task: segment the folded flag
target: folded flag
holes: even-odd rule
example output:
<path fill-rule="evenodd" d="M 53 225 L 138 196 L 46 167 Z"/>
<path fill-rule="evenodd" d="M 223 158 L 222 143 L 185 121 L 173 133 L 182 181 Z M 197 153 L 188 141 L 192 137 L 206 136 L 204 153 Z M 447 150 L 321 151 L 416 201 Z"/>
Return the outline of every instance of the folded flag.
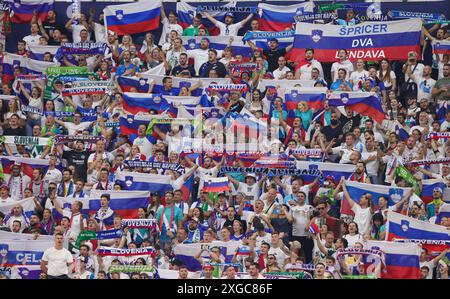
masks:
<path fill-rule="evenodd" d="M 309 232 L 312 234 L 314 234 L 314 235 L 319 233 L 320 231 L 318 226 L 316 225 L 318 224 L 312 223 L 311 224 L 309 228 Z"/>
<path fill-rule="evenodd" d="M 106 6 L 103 11 L 105 16 L 105 27 L 109 30 L 115 32 L 119 35 L 140 33 L 150 31 L 159 28 L 161 1 L 141 0 L 141 1 L 134 3 Z"/>
<path fill-rule="evenodd" d="M 379 22 L 364 22 L 354 26 L 323 24 L 297 23 L 296 30 L 292 52 L 292 56 L 301 61 L 305 59 L 305 50 L 312 47 L 315 51 L 315 59 L 324 62 L 333 62 L 337 60 L 339 49 L 350 49 L 348 53 L 350 60 L 362 59 L 371 61 L 375 60 L 379 60 L 385 57 L 391 60 L 406 60 L 409 51 L 414 51 L 419 52 L 420 48 L 421 21 L 417 18 L 408 20 Z"/>
<path fill-rule="evenodd" d="M 204 184 L 203 190 L 201 191 L 210 192 L 216 192 L 214 193 L 224 192 L 230 190 L 229 181 L 227 177 L 219 177 L 217 178 L 209 178 L 205 179 Z"/>
<path fill-rule="evenodd" d="M 13 0 L 11 7 L 14 14 L 10 20 L 14 23 L 30 23 L 33 17 L 35 10 L 37 13 L 37 18 L 43 21 L 47 21 L 48 13 L 52 9 L 54 12 L 54 0 Z"/>
<path fill-rule="evenodd" d="M 367 243 L 367 249 L 381 250 L 384 254 L 385 258 L 385 264 L 382 268 L 381 274 L 381 278 L 386 279 L 420 279 L 420 263 L 419 259 L 421 251 L 418 244 L 405 244 L 393 242 L 368 240 Z"/>
<path fill-rule="evenodd" d="M 309 2 L 298 4 L 281 6 L 279 5 L 272 5 L 264 3 L 259 3 L 258 7 L 260 10 L 260 17 L 259 22 L 260 26 L 260 30 L 265 31 L 283 31 L 287 29 L 291 29 L 294 22 L 294 16 L 299 12 L 313 12 L 315 6 L 312 1 L 307 1 Z"/>
<path fill-rule="evenodd" d="M 380 124 L 384 121 L 384 112 L 381 105 L 381 101 L 379 97 L 377 97 L 375 93 L 365 92 L 340 92 L 334 91 L 328 98 L 330 106 L 349 106 L 355 111 L 363 115 L 369 116 L 374 120 Z"/>
<path fill-rule="evenodd" d="M 399 239 L 414 243 L 421 244 L 421 246 L 428 249 L 429 254 L 435 255 L 450 247 L 450 236 L 445 226 L 434 224 L 409 217 L 392 211 L 388 211 L 386 230 L 387 240 L 391 241 Z"/>

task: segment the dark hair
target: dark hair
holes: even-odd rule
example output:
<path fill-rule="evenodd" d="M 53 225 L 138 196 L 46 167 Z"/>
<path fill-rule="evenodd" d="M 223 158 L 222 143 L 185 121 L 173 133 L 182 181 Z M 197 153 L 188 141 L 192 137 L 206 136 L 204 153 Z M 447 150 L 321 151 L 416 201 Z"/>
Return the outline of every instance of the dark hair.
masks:
<path fill-rule="evenodd" d="M 344 68 L 340 68 L 339 67 L 338 72 L 340 71 L 344 71 L 345 74 L 347 74 L 347 70 Z"/>
<path fill-rule="evenodd" d="M 313 53 L 314 53 L 314 49 L 312 48 L 306 48 L 305 51 L 305 53 L 309 51 Z"/>
<path fill-rule="evenodd" d="M 169 79 L 173 79 L 171 78 L 173 77 L 167 76 L 163 78 L 162 82 L 163 84 L 166 83 Z"/>

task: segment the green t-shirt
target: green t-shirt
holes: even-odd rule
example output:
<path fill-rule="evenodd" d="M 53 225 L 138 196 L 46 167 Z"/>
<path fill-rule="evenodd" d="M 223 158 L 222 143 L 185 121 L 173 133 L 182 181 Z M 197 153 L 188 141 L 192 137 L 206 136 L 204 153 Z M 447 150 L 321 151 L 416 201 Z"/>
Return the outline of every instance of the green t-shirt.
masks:
<path fill-rule="evenodd" d="M 449 101 L 450 99 L 450 78 L 442 78 L 438 80 L 437 80 L 434 86 L 435 88 L 440 89 L 441 87 L 445 87 L 447 88 L 447 92 L 442 92 L 435 98 L 439 101 Z"/>
<path fill-rule="evenodd" d="M 191 25 L 192 26 L 187 27 L 183 32 L 183 36 L 198 36 L 199 34 L 199 27 L 195 27 Z M 209 36 L 209 32 L 205 27 L 206 33 L 206 35 Z"/>

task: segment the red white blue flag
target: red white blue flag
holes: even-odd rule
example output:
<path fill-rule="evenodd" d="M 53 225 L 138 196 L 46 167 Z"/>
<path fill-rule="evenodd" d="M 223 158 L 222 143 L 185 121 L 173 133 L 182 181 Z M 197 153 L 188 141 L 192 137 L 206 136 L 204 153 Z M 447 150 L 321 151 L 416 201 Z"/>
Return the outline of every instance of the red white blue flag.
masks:
<path fill-rule="evenodd" d="M 119 35 L 139 33 L 157 29 L 159 25 L 160 17 L 161 1 L 144 0 L 135 3 L 115 5 L 106 6 L 103 11 L 105 16 L 105 25 L 107 29 L 117 33 Z"/>
<path fill-rule="evenodd" d="M 260 26 L 260 30 L 265 31 L 283 31 L 287 29 L 292 29 L 294 22 L 294 18 L 297 14 L 301 15 L 307 12 L 312 13 L 315 5 L 312 1 L 307 1 L 309 2 L 299 4 L 282 6 L 276 5 L 272 5 L 264 3 L 261 3 L 257 6 L 260 10 L 260 17 L 259 22 Z"/>

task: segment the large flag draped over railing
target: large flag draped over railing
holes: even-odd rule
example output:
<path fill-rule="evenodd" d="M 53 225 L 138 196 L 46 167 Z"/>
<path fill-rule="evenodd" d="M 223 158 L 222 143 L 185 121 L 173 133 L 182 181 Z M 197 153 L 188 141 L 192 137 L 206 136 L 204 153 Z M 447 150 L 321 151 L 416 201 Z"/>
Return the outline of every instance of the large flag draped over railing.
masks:
<path fill-rule="evenodd" d="M 14 240 L 4 239 L 0 241 L 0 252 L 2 257 L 6 255 L 6 265 L 8 266 L 28 264 L 29 265 L 39 265 L 41 261 L 44 251 L 54 246 L 54 240 Z"/>
<path fill-rule="evenodd" d="M 46 62 L 32 59 L 19 55 L 7 53 L 4 53 L 3 60 L 3 65 L 2 76 L 3 74 L 2 82 L 9 82 L 13 80 L 14 76 L 14 68 L 19 66 L 22 70 L 22 74 L 40 74 L 44 73 L 47 68 L 57 66 L 59 64 L 51 62 Z"/>
<path fill-rule="evenodd" d="M 386 238 L 388 241 L 399 240 L 405 240 L 414 243 L 422 244 L 421 246 L 428 249 L 428 253 L 434 255 L 438 254 L 447 248 L 450 248 L 450 236 L 447 227 L 412 218 L 392 211 L 388 211 L 386 230 Z"/>
<path fill-rule="evenodd" d="M 297 13 L 312 12 L 315 6 L 312 0 L 304 3 L 284 6 L 276 5 L 272 5 L 264 3 L 260 3 L 258 6 L 260 10 L 260 17 L 259 21 L 260 25 L 260 29 L 264 31 L 283 31 L 287 29 L 291 29 L 293 25 L 294 21 L 294 17 Z"/>
<path fill-rule="evenodd" d="M 347 26 L 324 24 L 297 23 L 292 56 L 298 61 L 305 60 L 305 49 L 312 48 L 315 50 L 315 59 L 324 62 L 333 62 L 337 60 L 339 49 L 348 49 L 350 60 L 362 59 L 371 61 L 386 58 L 390 60 L 408 60 L 407 55 L 409 51 L 414 51 L 420 54 L 420 47 L 421 21 L 417 19 L 410 20 L 384 22 L 365 22 L 361 24 L 353 26 Z"/>
<path fill-rule="evenodd" d="M 420 265 L 419 258 L 421 250 L 418 244 L 410 243 L 412 244 L 405 244 L 393 242 L 371 240 L 367 242 L 367 249 L 376 249 L 384 252 L 385 260 L 385 264 L 381 270 L 381 278 L 386 279 L 420 279 Z"/>
<path fill-rule="evenodd" d="M 161 0 L 142 0 L 141 1 L 134 3 L 115 5 L 106 6 L 103 11 L 105 16 L 105 25 L 107 29 L 117 33 L 119 35 L 140 33 L 149 31 L 158 28 L 160 19 Z"/>

